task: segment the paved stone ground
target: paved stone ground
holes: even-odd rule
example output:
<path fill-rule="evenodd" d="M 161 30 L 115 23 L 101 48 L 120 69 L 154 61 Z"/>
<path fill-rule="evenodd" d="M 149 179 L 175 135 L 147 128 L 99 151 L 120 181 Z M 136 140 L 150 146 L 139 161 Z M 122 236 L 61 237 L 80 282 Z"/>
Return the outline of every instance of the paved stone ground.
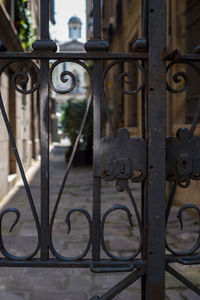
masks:
<path fill-rule="evenodd" d="M 34 269 L 26 268 L 22 269 L 16 268 L 12 269 L 2 268 L 0 272 L 0 300 L 41 300 L 45 299 L 52 300 L 84 300 L 94 295 L 102 295 L 111 287 L 126 276 L 126 274 L 100 274 L 96 275 L 85 269 Z M 92 172 L 91 168 L 81 167 L 76 167 L 71 170 L 69 180 L 64 190 L 62 199 L 55 222 L 54 231 L 54 244 L 57 251 L 64 255 L 71 256 L 78 254 L 83 250 L 88 237 L 88 230 L 86 221 L 83 216 L 77 213 L 72 216 L 72 230 L 69 236 L 67 233 L 67 228 L 64 221 L 67 213 L 70 209 L 78 206 L 87 209 L 91 214 L 92 202 Z M 103 182 L 102 187 L 102 213 L 115 204 L 123 204 L 128 206 L 133 213 L 133 222 L 135 225 L 132 230 L 129 225 L 125 213 L 119 211 L 111 214 L 106 223 L 105 237 L 108 248 L 112 250 L 114 254 L 125 256 L 138 247 L 139 235 L 133 210 L 129 199 L 125 192 L 121 193 L 115 191 L 115 182 Z M 14 219 L 13 214 L 5 216 L 3 224 L 4 242 L 9 251 L 17 255 L 29 254 L 34 248 L 36 244 L 36 232 L 25 192 L 23 186 L 20 186 L 19 190 L 12 198 L 7 207 L 14 207 L 19 209 L 21 213 L 20 221 L 10 235 L 9 231 L 10 227 Z M 168 240 L 171 246 L 183 250 L 194 241 L 198 227 L 197 222 L 188 215 L 184 215 L 184 229 L 182 233 L 176 217 L 178 207 L 173 207 L 168 229 Z M 51 153 L 51 164 L 50 168 L 51 178 L 50 191 L 51 205 L 51 212 L 57 195 L 66 166 L 64 160 L 64 153 L 66 148 L 62 146 L 56 146 Z M 166 274 L 166 299 L 170 300 L 183 299 L 196 300 L 200 298 L 170 275 Z M 125 300 L 140 299 L 140 280 L 115 298 L 119 300 Z M 193 281 L 200 285 L 200 271 L 198 267 L 184 266 L 175 265 L 174 267 Z M 31 183 L 31 189 L 37 210 L 39 211 L 40 202 L 40 191 L 39 187 L 40 177 L 39 170 Z M 140 203 L 140 187 L 134 184 L 131 188 L 139 209 Z"/>

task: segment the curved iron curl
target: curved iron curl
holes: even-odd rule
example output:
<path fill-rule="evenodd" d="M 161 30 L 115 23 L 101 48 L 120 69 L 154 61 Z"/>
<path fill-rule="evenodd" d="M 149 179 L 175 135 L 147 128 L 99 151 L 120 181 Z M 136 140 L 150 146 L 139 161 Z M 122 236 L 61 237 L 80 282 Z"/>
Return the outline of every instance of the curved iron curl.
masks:
<path fill-rule="evenodd" d="M 10 213 L 14 213 L 16 216 L 16 217 L 13 223 L 10 228 L 10 232 L 12 232 L 13 228 L 17 225 L 20 218 L 20 213 L 18 209 L 14 208 L 6 208 L 8 209 L 4 209 L 0 214 L 0 250 L 5 257 L 11 260 L 23 261 L 24 260 L 29 260 L 35 256 L 38 252 L 40 248 L 40 242 L 38 237 L 38 240 L 37 245 L 35 250 L 34 250 L 32 254 L 26 256 L 18 257 L 20 256 L 15 256 L 9 253 L 6 249 L 4 245 L 2 231 L 2 224 L 3 218 L 6 214 Z"/>
<path fill-rule="evenodd" d="M 15 72 L 11 79 L 15 90 L 24 95 L 31 94 L 39 88 L 40 84 L 40 70 L 38 66 L 31 60 L 30 61 L 29 59 L 28 64 L 30 64 L 37 75 L 36 84 L 35 82 L 34 87 L 30 88 L 31 89 L 26 90 L 27 82 L 28 84 L 31 74 L 29 76 L 26 71 Z M 18 60 L 19 59 L 15 59 L 11 61 L 9 61 L 0 68 L 0 77 L 6 68 L 12 64 L 21 62 L 23 63 L 28 61 L 22 59 Z M 18 80 L 20 79 L 21 83 L 21 89 L 19 86 Z"/>
<path fill-rule="evenodd" d="M 198 213 L 199 219 L 199 229 L 198 236 L 193 246 L 189 249 L 185 251 L 176 251 L 172 249 L 171 248 L 168 244 L 166 239 L 166 247 L 172 254 L 182 256 L 190 255 L 194 253 L 200 246 L 200 210 L 196 205 L 190 204 L 186 204 L 182 206 L 179 209 L 177 217 L 179 220 L 180 226 L 182 231 L 183 227 L 183 223 L 182 216 L 183 212 L 187 209 L 193 209 Z"/>
<path fill-rule="evenodd" d="M 130 84 L 132 83 L 130 75 L 128 72 L 124 72 L 119 75 L 117 81 L 117 85 L 120 91 L 125 94 L 131 95 L 135 94 L 141 90 L 143 88 L 145 80 L 144 74 L 144 70 L 142 66 L 137 62 L 128 60 L 122 60 L 118 61 L 114 61 L 109 64 L 104 71 L 102 78 L 102 82 L 104 83 L 106 76 L 109 70 L 116 65 L 126 62 L 135 64 L 137 68 L 141 71 L 142 75 L 142 81 L 140 86 L 134 90 L 130 91 L 126 90 L 121 86 L 121 79 L 127 77 L 128 79 L 124 81 L 125 83 Z M 108 108 L 105 91 L 103 88 L 103 101 L 104 107 L 110 126 L 113 136 L 117 136 L 117 132 L 113 124 L 111 115 Z"/>
<path fill-rule="evenodd" d="M 142 78 L 140 86 L 135 89 L 131 91 L 129 91 L 125 89 L 121 86 L 121 82 L 124 77 L 124 81 L 127 84 L 131 84 L 132 82 L 130 74 L 128 72 L 124 72 L 120 74 L 119 75 L 117 79 L 117 84 L 120 91 L 125 94 L 131 95 L 135 94 L 141 90 L 143 88 L 144 84 L 144 70 L 142 66 L 136 61 L 124 60 L 120 61 L 115 61 L 109 64 L 106 68 L 103 74 L 103 81 L 104 81 L 107 74 L 110 69 L 116 65 L 127 62 L 130 63 L 134 64 L 141 72 L 142 76 Z M 125 80 L 125 78 L 126 78 L 128 79 Z"/>
<path fill-rule="evenodd" d="M 110 252 L 106 246 L 104 235 L 104 230 L 106 219 L 111 212 L 118 210 L 122 210 L 126 212 L 130 226 L 133 227 L 132 219 L 132 215 L 130 211 L 127 206 L 121 205 L 114 205 L 114 206 L 108 209 L 104 214 L 102 219 L 101 228 L 101 243 L 102 247 L 105 252 L 111 259 L 119 261 L 131 260 L 135 258 L 140 252 L 142 248 L 142 225 L 137 208 L 136 206 L 136 209 L 134 204 L 134 207 L 137 219 L 141 237 L 139 246 L 137 250 L 131 255 L 127 257 L 122 257 L 114 255 Z"/>
<path fill-rule="evenodd" d="M 83 214 L 86 218 L 88 222 L 89 228 L 89 235 L 88 242 L 85 249 L 82 254 L 79 255 L 74 257 L 66 257 L 58 253 L 55 249 L 52 241 L 52 237 L 51 236 L 50 245 L 50 250 L 54 256 L 60 260 L 66 261 L 70 261 L 81 260 L 87 255 L 89 250 L 91 246 L 92 240 L 92 222 L 91 218 L 89 214 L 85 209 L 81 208 L 72 208 L 67 214 L 65 221 L 68 227 L 68 235 L 71 231 L 71 215 L 76 212 L 79 212 Z"/>
<path fill-rule="evenodd" d="M 18 166 L 20 171 L 21 176 L 27 195 L 30 206 L 32 212 L 36 227 L 38 236 L 38 241 L 37 246 L 34 252 L 28 256 L 18 257 L 10 254 L 5 248 L 3 243 L 2 232 L 1 233 L 1 250 L 4 255 L 9 259 L 16 260 L 26 260 L 30 259 L 37 254 L 40 248 L 40 223 L 31 192 L 29 187 L 21 161 L 13 134 L 10 125 L 1 94 L 0 92 L 0 110 L 2 114 L 8 134 L 16 160 Z M 25 86 L 29 79 L 29 76 L 24 72 L 16 72 L 12 79 L 16 90 L 23 94 L 30 94 L 39 88 L 40 82 L 40 70 L 34 62 L 30 60 L 28 63 L 31 64 L 32 68 L 36 71 L 37 77 L 37 81 L 34 87 L 26 91 L 26 86 Z M 19 219 L 20 215 L 19 211 L 10 208 L 3 211 L 0 215 L 0 221 L 2 225 L 2 220 L 4 215 L 10 212 L 15 213 L 17 218 L 16 222 L 12 228 L 16 225 Z M 16 60 L 11 60 L 7 62 L 7 63 L 0 67 L 0 77 L 7 67 L 12 64 L 26 61 L 22 59 L 14 59 Z M 23 79 L 22 85 L 23 85 L 22 89 L 18 88 L 17 83 L 17 79 L 19 75 Z"/>
<path fill-rule="evenodd" d="M 69 163 L 68 163 L 66 171 L 61 185 L 59 191 L 53 211 L 50 220 L 50 228 L 51 232 L 50 243 L 50 249 L 53 255 L 57 258 L 61 260 L 71 261 L 75 258 L 71 258 L 65 257 L 59 254 L 54 248 L 52 241 L 52 231 L 56 214 L 58 209 L 59 203 L 60 203 L 63 191 L 68 178 L 75 155 L 81 136 L 83 130 L 85 125 L 91 104 L 93 100 L 93 97 L 92 92 L 87 101 L 87 106 L 82 119 L 80 127 L 79 132 L 77 135 L 76 141 L 75 141 Z M 67 63 L 68 61 L 73 62 L 78 64 L 82 66 L 88 73 L 90 81 L 91 83 L 91 78 L 92 74 L 88 67 L 81 61 L 67 60 Z M 55 62 L 52 66 L 49 75 L 50 73 L 50 82 L 52 77 L 52 73 L 56 66 L 57 65 L 61 63 L 66 61 L 66 60 L 60 60 Z M 80 259 L 86 255 L 86 254 L 79 256 L 77 256 L 76 260 Z"/>
<path fill-rule="evenodd" d="M 186 72 L 181 71 L 177 71 L 173 76 L 172 78 L 175 83 L 179 83 L 183 81 L 184 84 L 182 88 L 178 89 L 173 88 L 167 81 L 166 86 L 168 91 L 175 94 L 181 93 L 185 91 L 187 91 L 186 90 L 188 83 L 188 77 Z M 166 74 L 174 65 L 181 64 L 185 64 L 191 66 L 200 76 L 200 70 L 197 66 L 190 62 L 185 61 L 183 62 L 178 61 L 176 62 L 172 62 L 168 64 L 166 71 Z"/>
<path fill-rule="evenodd" d="M 66 78 L 66 76 L 69 76 L 72 80 L 71 86 L 69 88 L 62 90 L 56 88 L 53 82 L 53 72 L 58 65 L 63 63 L 66 62 L 71 62 L 77 64 L 81 66 L 85 69 L 88 74 L 90 79 L 91 79 L 91 72 L 89 68 L 88 68 L 86 64 L 79 60 L 80 61 L 70 59 L 68 60 L 58 60 L 53 63 L 50 69 L 49 74 L 49 84 L 52 90 L 57 93 L 62 94 L 66 94 L 71 92 L 76 87 L 76 83 L 77 83 L 75 75 L 72 72 L 68 71 L 62 71 L 60 75 L 60 78 L 61 82 L 65 83 L 68 82 L 69 78 Z"/>

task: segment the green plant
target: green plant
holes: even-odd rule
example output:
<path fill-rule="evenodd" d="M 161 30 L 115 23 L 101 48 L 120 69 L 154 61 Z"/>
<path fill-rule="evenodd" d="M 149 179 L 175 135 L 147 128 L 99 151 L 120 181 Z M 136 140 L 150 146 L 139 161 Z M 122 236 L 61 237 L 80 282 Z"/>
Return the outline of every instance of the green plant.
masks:
<path fill-rule="evenodd" d="M 27 8 L 26 3 L 27 5 L 27 0 L 15 0 L 15 21 L 14 23 L 20 39 L 22 43 L 22 48 L 23 46 L 24 50 L 29 50 L 35 38 L 34 31 L 32 27 L 31 17 L 31 13 L 29 9 Z"/>
<path fill-rule="evenodd" d="M 81 122 L 85 111 L 86 110 L 87 102 L 85 101 L 78 101 L 68 100 L 68 102 L 62 106 L 61 111 L 61 124 L 63 128 L 63 131 L 66 132 L 70 140 L 72 145 L 74 144 L 79 131 Z M 93 125 L 92 108 L 90 108 L 86 122 L 82 134 L 82 142 L 81 144 L 85 146 L 85 150 L 87 151 L 91 151 L 92 147 L 93 131 Z"/>

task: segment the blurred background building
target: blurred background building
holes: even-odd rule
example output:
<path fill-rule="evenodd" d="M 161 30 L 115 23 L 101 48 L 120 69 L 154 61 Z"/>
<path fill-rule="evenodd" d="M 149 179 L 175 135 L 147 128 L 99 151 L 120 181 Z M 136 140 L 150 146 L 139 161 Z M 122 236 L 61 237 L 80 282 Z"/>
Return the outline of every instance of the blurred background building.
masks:
<path fill-rule="evenodd" d="M 0 82 L 1 94 L 15 140 L 24 169 L 27 170 L 31 165 L 33 161 L 38 159 L 40 152 L 40 143 L 39 120 L 40 116 L 39 107 L 39 91 L 29 95 L 23 95 L 15 90 L 12 79 L 14 74 L 19 71 L 27 71 L 29 75 L 29 81 L 26 88 L 31 88 L 37 79 L 31 65 L 26 65 L 26 69 L 24 69 L 24 64 L 12 63 L 6 69 L 0 78 Z M 20 52 L 25 51 L 30 51 L 32 42 L 39 37 L 39 0 L 24 1 L 18 0 L 0 0 L 0 39 L 7 47 L 8 51 Z M 1 155 L 0 158 L 0 200 L 4 197 L 20 177 L 19 171 L 16 162 L 9 140 L 6 128 L 0 112 L 0 129 L 1 127 L 0 140 Z M 50 10 L 51 22 L 54 23 L 54 1 L 50 0 Z M 2 47 L 0 50 L 4 50 Z"/>
<path fill-rule="evenodd" d="M 25 96 L 17 92 L 12 83 L 12 77 L 16 70 L 23 70 L 23 65 L 11 64 L 2 75 L 0 81 L 2 98 L 9 117 L 11 126 L 24 167 L 28 169 L 32 161 L 38 159 L 40 151 L 39 140 L 39 120 L 40 116 L 39 107 L 39 97 L 38 92 Z M 113 122 L 116 128 L 127 127 L 132 136 L 142 134 L 142 97 L 141 92 L 130 95 L 121 93 L 117 87 L 119 75 L 123 73 L 129 73 L 129 81 L 124 82 L 124 87 L 131 91 L 136 89 L 141 83 L 141 73 L 136 64 L 126 62 L 115 66 L 107 74 L 104 87 L 107 101 L 112 114 Z M 132 52 L 132 46 L 137 39 L 142 37 L 141 24 L 141 0 L 116 0 L 108 1 L 102 0 L 102 36 L 110 43 L 110 52 Z M 39 37 L 39 0 L 24 1 L 20 0 L 0 0 L 0 40 L 5 43 L 9 51 L 20 51 L 29 50 L 34 39 Z M 179 47 L 183 53 L 194 53 L 194 48 L 199 45 L 200 13 L 200 2 L 196 0 L 167 0 L 167 27 L 168 31 L 167 42 L 170 51 Z M 200 88 L 197 72 L 188 65 L 176 65 L 168 72 L 169 82 L 174 88 L 181 89 L 184 85 L 184 80 L 180 80 L 176 83 L 172 82 L 172 75 L 178 71 L 186 71 L 188 78 L 188 85 L 186 91 L 178 94 L 167 93 L 167 134 L 174 135 L 179 127 L 189 127 L 197 107 L 197 102 L 200 96 Z M 88 82 L 86 78 L 86 73 L 82 67 L 72 62 L 64 62 L 58 65 L 54 73 L 54 83 L 57 88 L 64 89 L 72 84 L 72 78 L 69 73 L 73 73 L 76 80 L 76 86 L 71 93 L 63 95 L 52 93 L 51 102 L 51 120 L 52 140 L 56 139 L 57 125 L 57 118 L 61 105 L 70 99 L 79 100 L 85 100 Z M 0 141 L 2 152 L 0 159 L 0 181 L 1 185 L 0 198 L 2 198 L 19 178 L 19 174 L 2 117 L 0 114 L 0 124 L 1 128 Z M 66 42 L 59 45 L 60 52 L 84 52 L 84 45 L 80 42 L 82 27 L 82 22 L 78 17 L 72 16 L 66 27 Z M 93 0 L 86 0 L 87 12 L 87 39 L 92 38 L 93 18 Z M 52 27 L 55 22 L 54 1 L 50 0 L 50 16 Z M 60 77 L 61 72 L 70 72 L 64 76 L 67 82 L 61 82 Z M 30 86 L 35 82 L 36 78 L 33 74 L 29 83 Z M 106 133 L 110 134 L 110 128 L 106 123 Z M 32 73 L 31 65 L 28 72 Z M 200 130 L 198 124 L 196 133 Z M 24 21 L 25 27 L 20 20 Z M 191 186 L 196 185 L 195 181 Z"/>
<path fill-rule="evenodd" d="M 63 105 L 63 104 L 67 104 L 67 101 L 71 100 L 75 102 L 80 101 L 84 101 L 86 98 L 86 72 L 84 68 L 80 65 L 74 62 L 63 62 L 58 64 L 54 70 L 53 79 L 54 86 L 59 90 L 62 91 L 73 88 L 72 87 L 74 83 L 75 87 L 68 93 L 63 94 L 52 91 L 52 97 L 56 107 L 57 118 L 59 122 Z M 69 20 L 67 24 L 68 24 L 68 30 L 66 30 L 66 42 L 59 44 L 59 52 L 76 53 L 80 53 L 85 52 L 84 48 L 84 44 L 80 41 L 82 37 L 82 23 L 80 19 L 76 16 L 72 16 Z M 60 79 L 63 73 L 65 83 Z M 56 129 L 57 125 L 55 124 L 54 128 Z M 56 135 L 54 139 L 55 140 L 57 139 Z"/>
<path fill-rule="evenodd" d="M 109 51 L 114 52 L 130 52 L 132 46 L 137 39 L 142 37 L 141 26 L 141 0 L 121 0 L 105 1 L 102 1 L 102 24 L 103 38 L 109 42 L 110 46 Z M 111 69 L 107 77 L 105 84 L 105 89 L 107 96 L 107 100 L 113 113 L 113 120 L 116 127 L 124 126 L 128 128 L 132 135 L 141 135 L 141 92 L 136 95 L 122 95 L 119 89 L 115 88 L 117 76 L 121 73 L 128 72 L 132 82 L 129 86 L 129 90 L 133 90 L 139 85 L 141 78 L 141 74 L 137 70 L 133 63 L 125 63 Z M 200 2 L 195 0 L 167 0 L 167 6 L 168 44 L 169 51 L 180 48 L 183 53 L 194 53 L 195 47 L 199 45 L 200 13 Z M 195 71 L 192 71 L 190 67 L 185 67 L 187 70 L 188 78 L 192 78 L 189 83 L 186 94 L 182 93 L 178 95 L 168 95 L 168 132 L 174 134 L 181 123 L 186 128 L 190 124 L 195 112 L 198 99 L 200 95 L 200 86 L 198 83 L 198 76 L 195 76 Z M 87 0 L 87 30 L 88 40 L 92 35 L 93 13 L 92 0 Z M 173 70 L 175 72 L 181 68 L 177 64 Z M 184 84 L 182 80 L 175 88 L 179 88 Z"/>
<path fill-rule="evenodd" d="M 104 84 L 104 88 L 107 102 L 112 113 L 112 117 L 115 128 L 126 127 L 132 136 L 142 136 L 142 97 L 141 92 L 131 95 L 122 94 L 117 85 L 119 84 L 118 79 L 120 74 L 128 72 L 130 77 L 124 76 L 124 87 L 130 91 L 135 89 L 141 84 L 141 73 L 134 63 L 121 63 L 111 69 L 108 73 Z M 141 0 L 114 0 L 110 1 L 102 0 L 102 37 L 110 43 L 109 51 L 114 52 L 131 52 L 133 44 L 138 38 L 142 38 L 141 23 Z M 183 89 L 187 80 L 187 87 L 185 91 L 175 94 L 167 92 L 167 134 L 175 136 L 177 129 L 183 127 L 190 128 L 197 108 L 197 104 L 200 94 L 199 73 L 188 64 L 176 64 L 168 71 L 168 83 L 175 89 Z M 170 52 L 179 48 L 182 53 L 194 53 L 195 49 L 200 43 L 200 39 L 199 35 L 200 29 L 200 1 L 196 0 L 166 0 L 167 8 L 167 45 Z M 192 197 L 196 203 L 199 203 L 199 194 L 200 190 L 198 181 L 192 181 L 190 187 L 186 189 L 179 188 L 176 197 L 179 201 L 185 202 Z M 89 40 L 92 36 L 93 12 L 92 0 L 87 0 L 87 36 Z M 177 71 L 186 72 L 187 76 L 186 82 L 180 74 L 176 82 L 173 81 L 173 76 Z M 200 127 L 198 123 L 195 134 L 199 134 Z M 106 125 L 106 134 L 110 133 L 109 125 Z M 104 62 L 105 66 L 110 62 Z"/>
<path fill-rule="evenodd" d="M 65 82 L 62 82 L 61 77 L 60 77 L 62 73 L 65 74 L 64 72 L 71 72 L 75 76 L 76 84 L 75 88 L 68 94 L 64 94 L 52 93 L 52 96 L 56 101 L 58 105 L 58 110 L 60 104 L 65 103 L 70 99 L 75 100 L 84 100 L 86 95 L 86 73 L 84 68 L 78 64 L 73 62 L 63 62 L 58 65 L 55 69 L 54 74 L 54 83 L 55 87 L 59 90 L 65 90 L 71 88 L 73 83 L 73 80 L 69 73 L 65 75 L 65 79 L 69 79 Z M 85 52 L 84 45 L 80 40 L 82 36 L 82 22 L 78 17 L 74 16 L 69 19 L 68 24 L 68 32 L 66 29 L 66 42 L 59 45 L 60 52 L 75 53 L 80 53 Z"/>

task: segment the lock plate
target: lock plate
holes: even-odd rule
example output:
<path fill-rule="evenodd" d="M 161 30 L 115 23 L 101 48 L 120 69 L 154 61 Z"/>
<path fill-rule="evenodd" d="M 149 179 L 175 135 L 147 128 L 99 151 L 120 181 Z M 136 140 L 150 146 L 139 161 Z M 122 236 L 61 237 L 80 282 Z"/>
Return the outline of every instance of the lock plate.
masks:
<path fill-rule="evenodd" d="M 121 158 L 117 158 L 114 162 L 114 175 L 116 179 L 129 179 L 131 176 L 132 167 L 131 160 L 127 158 L 123 158 L 123 157 Z"/>
<path fill-rule="evenodd" d="M 147 174 L 146 169 L 146 152 L 147 146 L 146 141 L 140 138 L 135 137 L 130 139 L 128 129 L 122 128 L 119 131 L 117 136 L 106 136 L 96 143 L 95 148 L 96 157 L 94 165 L 94 176 L 100 177 L 104 180 L 108 181 L 113 180 L 117 180 L 117 186 L 118 190 L 122 190 L 126 189 L 129 178 L 134 182 L 139 182 L 143 181 Z"/>
<path fill-rule="evenodd" d="M 185 187 L 189 186 L 191 179 L 196 180 L 200 180 L 200 156 L 199 152 L 200 146 L 200 136 L 192 136 L 187 128 L 182 128 L 177 131 L 177 137 L 168 137 L 166 143 L 166 157 L 167 161 L 166 162 L 167 168 L 166 177 L 168 181 L 177 181 L 181 187 Z"/>

